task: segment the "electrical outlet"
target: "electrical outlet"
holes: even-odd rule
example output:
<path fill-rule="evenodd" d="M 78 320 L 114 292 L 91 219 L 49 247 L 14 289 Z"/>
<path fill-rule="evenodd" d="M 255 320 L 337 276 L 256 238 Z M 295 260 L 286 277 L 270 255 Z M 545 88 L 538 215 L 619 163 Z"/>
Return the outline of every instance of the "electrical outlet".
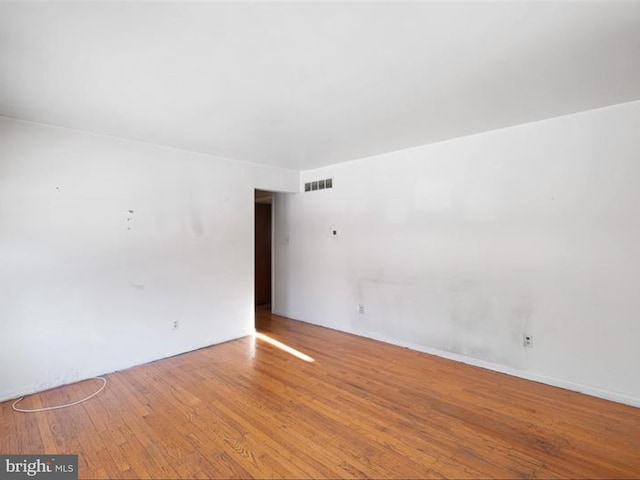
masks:
<path fill-rule="evenodd" d="M 172 329 L 175 330 L 179 329 L 179 320 L 175 320 L 173 321 L 173 325 Z"/>
<path fill-rule="evenodd" d="M 363 314 L 365 313 L 365 308 L 363 304 L 359 304 L 358 307 L 358 313 L 362 315 Z"/>
<path fill-rule="evenodd" d="M 524 334 L 523 337 L 523 346 L 528 348 L 532 348 L 533 346 L 533 336 L 529 334 Z"/>

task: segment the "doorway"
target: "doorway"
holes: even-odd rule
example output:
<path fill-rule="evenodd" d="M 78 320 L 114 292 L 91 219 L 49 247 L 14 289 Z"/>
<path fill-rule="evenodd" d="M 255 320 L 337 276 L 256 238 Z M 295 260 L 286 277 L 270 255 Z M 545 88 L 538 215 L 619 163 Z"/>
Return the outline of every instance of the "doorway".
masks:
<path fill-rule="evenodd" d="M 255 210 L 254 216 L 255 220 L 254 233 L 255 231 L 255 250 L 254 254 L 255 264 L 255 307 L 260 306 L 264 308 L 271 308 L 272 291 L 272 209 L 273 193 L 267 191 L 255 190 L 254 204 Z"/>

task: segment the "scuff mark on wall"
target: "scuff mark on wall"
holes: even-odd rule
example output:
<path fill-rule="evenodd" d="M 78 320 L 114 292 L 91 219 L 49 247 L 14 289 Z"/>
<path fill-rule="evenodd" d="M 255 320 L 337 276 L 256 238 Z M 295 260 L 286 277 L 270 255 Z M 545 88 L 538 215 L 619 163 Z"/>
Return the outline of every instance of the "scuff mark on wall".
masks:
<path fill-rule="evenodd" d="M 527 363 L 521 340 L 533 313 L 533 305 L 529 294 L 520 292 L 506 292 L 481 282 L 468 281 L 463 289 L 458 287 L 450 291 L 450 321 L 452 325 L 452 333 L 451 352 L 516 368 L 524 368 Z"/>
<path fill-rule="evenodd" d="M 522 336 L 533 313 L 533 303 L 527 291 L 515 291 L 507 292 L 484 282 L 467 277 L 459 279 L 452 285 L 440 284 L 436 279 L 363 279 L 358 282 L 358 296 L 360 304 L 365 306 L 365 314 L 355 314 L 352 327 L 356 330 L 468 356 L 516 368 L 525 368 L 526 357 L 521 344 Z"/>
<path fill-rule="evenodd" d="M 134 211 L 133 209 L 129 209 L 128 211 L 128 215 L 126 219 L 127 223 L 127 230 L 131 230 Z"/>
<path fill-rule="evenodd" d="M 189 230 L 192 235 L 196 237 L 202 237 L 204 234 L 204 225 L 201 217 L 198 211 L 192 209 L 187 216 L 186 221 Z"/>

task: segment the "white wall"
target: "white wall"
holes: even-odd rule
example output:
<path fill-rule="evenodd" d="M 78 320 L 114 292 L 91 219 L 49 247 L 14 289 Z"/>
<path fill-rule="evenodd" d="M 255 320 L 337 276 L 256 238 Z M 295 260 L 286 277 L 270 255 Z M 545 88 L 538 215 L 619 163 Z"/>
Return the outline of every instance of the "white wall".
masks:
<path fill-rule="evenodd" d="M 297 191 L 300 176 L 297 172 L 225 160 L 209 156 L 0 118 L 0 399 L 9 398 L 250 334 L 253 330 L 253 188 L 283 191 Z M 172 331 L 173 320 L 180 320 L 179 330 Z"/>
<path fill-rule="evenodd" d="M 640 112 L 639 101 L 341 164 L 302 173 L 301 182 L 334 177 L 334 189 L 276 197 L 276 311 L 285 315 L 321 325 L 376 338 L 557 385 L 640 406 Z M 522 334 L 534 335 L 534 348 L 522 348 Z M 357 304 L 364 304 L 365 314 L 357 314 Z M 332 225 L 340 231 L 336 238 L 330 235 Z"/>

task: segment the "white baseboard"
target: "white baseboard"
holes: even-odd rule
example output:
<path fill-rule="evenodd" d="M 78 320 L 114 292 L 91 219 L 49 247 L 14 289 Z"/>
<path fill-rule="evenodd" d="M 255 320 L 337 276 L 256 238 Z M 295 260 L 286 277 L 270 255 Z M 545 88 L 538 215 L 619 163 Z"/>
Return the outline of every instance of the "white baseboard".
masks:
<path fill-rule="evenodd" d="M 374 338 L 372 335 L 370 338 L 422 352 L 427 353 L 471 365 L 529 380 L 577 392 L 612 401 L 636 407 L 640 407 L 640 399 L 628 395 L 562 379 L 525 371 L 502 365 L 473 358 L 458 354 L 414 344 L 381 338 Z M 356 332 L 347 332 L 362 336 L 367 336 Z"/>
<path fill-rule="evenodd" d="M 40 382 L 36 384 L 25 385 L 10 389 L 0 391 L 0 402 L 19 398 L 20 397 L 30 395 L 66 385 L 76 383 L 99 376 L 111 374 L 120 371 L 125 370 L 156 361 L 191 352 L 197 350 L 248 336 L 256 332 L 253 326 L 251 329 L 240 334 L 236 334 L 228 338 L 224 337 L 218 339 L 206 341 L 201 345 L 190 346 L 183 350 L 165 355 L 154 355 L 129 363 L 125 363 L 117 365 L 108 365 L 103 368 L 99 368 L 83 371 L 71 377 L 66 378 L 64 382 L 53 380 L 49 382 Z"/>
<path fill-rule="evenodd" d="M 633 397 L 622 393 L 608 390 L 563 379 L 521 370 L 451 352 L 445 351 L 395 339 L 369 332 L 362 332 L 349 329 L 344 329 L 331 325 L 318 324 L 301 320 L 295 320 L 371 339 L 421 352 L 430 354 L 467 364 L 529 380 L 600 398 L 635 407 L 640 407 L 640 398 Z M 288 318 L 283 312 L 276 314 Z"/>

